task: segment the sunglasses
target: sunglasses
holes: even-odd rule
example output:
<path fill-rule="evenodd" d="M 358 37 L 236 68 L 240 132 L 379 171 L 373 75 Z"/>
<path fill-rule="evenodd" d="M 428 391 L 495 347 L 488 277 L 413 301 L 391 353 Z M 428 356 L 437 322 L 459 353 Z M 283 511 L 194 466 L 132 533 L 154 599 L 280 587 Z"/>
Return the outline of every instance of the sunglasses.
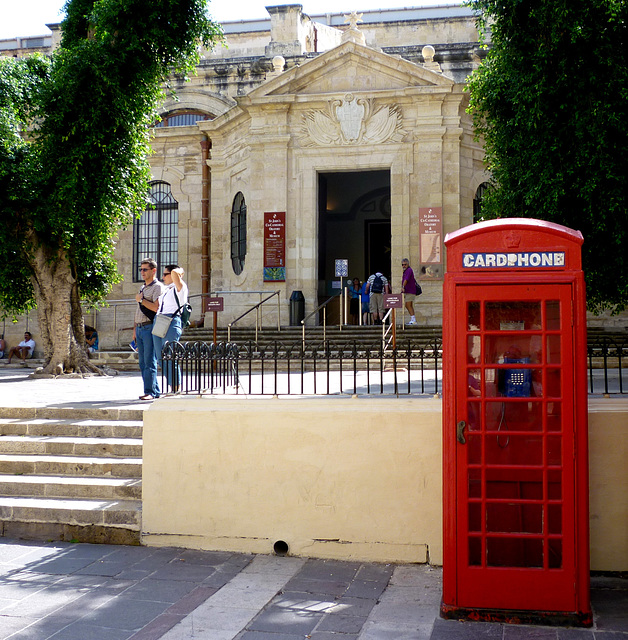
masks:
<path fill-rule="evenodd" d="M 164 277 L 172 274 L 170 273 L 172 272 L 164 272 L 163 275 Z"/>
<path fill-rule="evenodd" d="M 140 268 L 140 272 L 147 272 L 153 270 L 150 268 Z"/>

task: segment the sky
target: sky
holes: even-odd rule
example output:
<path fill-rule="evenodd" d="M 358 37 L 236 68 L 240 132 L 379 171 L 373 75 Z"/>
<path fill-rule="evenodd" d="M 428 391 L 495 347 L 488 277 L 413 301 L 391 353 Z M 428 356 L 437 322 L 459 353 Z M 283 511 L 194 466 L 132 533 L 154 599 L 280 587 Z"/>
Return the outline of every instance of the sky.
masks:
<path fill-rule="evenodd" d="M 433 6 L 447 4 L 460 4 L 454 0 L 303 0 L 212 0 L 209 4 L 210 15 L 217 21 L 227 21 L 262 18 L 268 18 L 265 6 L 284 4 L 302 4 L 305 14 L 319 14 L 327 12 L 358 11 L 386 8 Z M 61 11 L 67 0 L 0 0 L 0 39 L 50 34 L 45 24 L 60 22 L 63 18 Z"/>

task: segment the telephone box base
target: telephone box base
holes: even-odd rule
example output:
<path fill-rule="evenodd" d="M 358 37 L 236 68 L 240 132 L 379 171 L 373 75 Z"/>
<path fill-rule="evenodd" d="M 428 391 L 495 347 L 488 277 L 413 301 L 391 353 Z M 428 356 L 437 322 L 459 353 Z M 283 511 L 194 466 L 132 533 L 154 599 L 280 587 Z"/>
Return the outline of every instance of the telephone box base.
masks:
<path fill-rule="evenodd" d="M 457 607 L 441 603 L 440 614 L 443 619 L 451 619 L 484 622 L 495 622 L 509 624 L 531 624 L 529 625 L 591 627 L 593 622 L 591 612 L 580 613 L 574 612 L 536 611 L 491 609 Z"/>

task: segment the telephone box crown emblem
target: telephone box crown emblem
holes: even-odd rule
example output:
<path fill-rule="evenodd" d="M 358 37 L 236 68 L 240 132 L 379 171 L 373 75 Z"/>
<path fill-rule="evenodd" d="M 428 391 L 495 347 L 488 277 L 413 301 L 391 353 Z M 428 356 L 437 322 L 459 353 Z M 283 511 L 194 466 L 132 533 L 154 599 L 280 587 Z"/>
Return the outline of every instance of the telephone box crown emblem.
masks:
<path fill-rule="evenodd" d="M 511 231 L 506 234 L 505 239 L 505 243 L 507 248 L 513 249 L 519 247 L 521 240 L 521 235 L 513 231 Z"/>

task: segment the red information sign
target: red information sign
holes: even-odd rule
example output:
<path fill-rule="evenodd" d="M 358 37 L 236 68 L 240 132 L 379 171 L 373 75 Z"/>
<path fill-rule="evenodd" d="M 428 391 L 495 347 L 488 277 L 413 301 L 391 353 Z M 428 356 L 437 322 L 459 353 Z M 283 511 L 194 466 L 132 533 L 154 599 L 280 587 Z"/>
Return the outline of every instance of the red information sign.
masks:
<path fill-rule="evenodd" d="M 285 212 L 264 212 L 264 282 L 285 282 Z"/>

